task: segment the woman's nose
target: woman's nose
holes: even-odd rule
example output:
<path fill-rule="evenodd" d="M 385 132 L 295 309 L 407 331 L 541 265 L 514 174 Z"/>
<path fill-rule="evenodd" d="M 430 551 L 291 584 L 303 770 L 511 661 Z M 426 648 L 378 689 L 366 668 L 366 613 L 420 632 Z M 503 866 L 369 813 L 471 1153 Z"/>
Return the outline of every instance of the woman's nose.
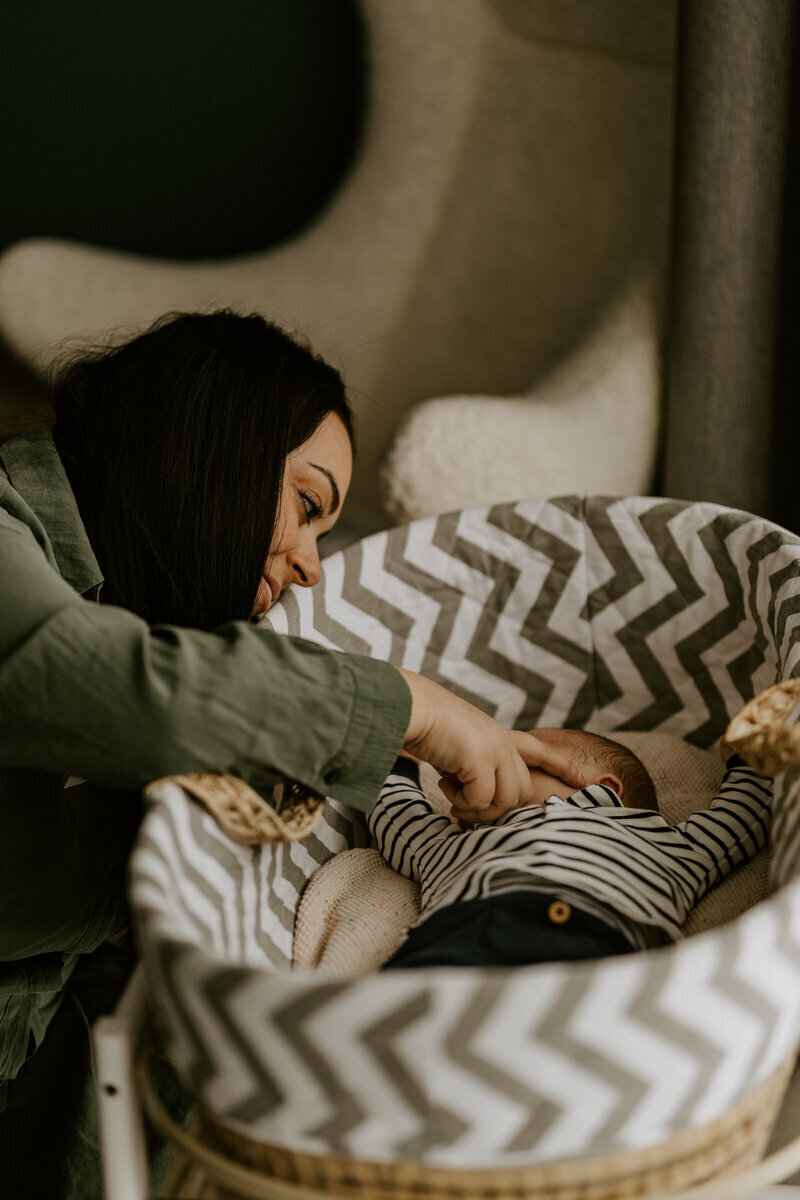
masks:
<path fill-rule="evenodd" d="M 296 550 L 290 557 L 290 564 L 293 577 L 292 581 L 302 586 L 309 587 L 316 585 L 321 577 L 321 566 L 316 541 L 311 546 Z"/>

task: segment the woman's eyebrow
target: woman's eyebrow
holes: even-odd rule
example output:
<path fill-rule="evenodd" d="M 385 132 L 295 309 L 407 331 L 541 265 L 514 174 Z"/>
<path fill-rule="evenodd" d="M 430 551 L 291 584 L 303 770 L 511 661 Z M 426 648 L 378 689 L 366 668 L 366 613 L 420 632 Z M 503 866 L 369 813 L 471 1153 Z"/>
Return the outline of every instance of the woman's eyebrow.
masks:
<path fill-rule="evenodd" d="M 332 494 L 332 504 L 330 510 L 331 513 L 337 511 L 340 505 L 340 494 L 336 480 L 330 471 L 325 467 L 312 463 L 308 464 L 324 475 L 328 479 L 331 486 Z"/>

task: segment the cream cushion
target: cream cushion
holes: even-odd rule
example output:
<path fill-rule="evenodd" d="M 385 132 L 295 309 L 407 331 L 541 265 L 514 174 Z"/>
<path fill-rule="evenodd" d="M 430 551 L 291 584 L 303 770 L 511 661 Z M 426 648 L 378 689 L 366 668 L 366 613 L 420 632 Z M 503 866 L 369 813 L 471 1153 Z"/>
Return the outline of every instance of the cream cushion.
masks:
<path fill-rule="evenodd" d="M 378 969 L 395 951 L 406 929 L 416 920 L 420 910 L 418 885 L 391 870 L 376 850 L 360 848 L 341 852 L 318 869 L 308 884 L 298 907 L 294 937 L 294 965 L 334 974 L 361 974 Z M 718 752 L 699 749 L 674 736 L 656 733 L 627 732 L 610 735 L 638 755 L 652 777 L 662 814 L 672 825 L 684 820 L 693 812 L 707 807 L 717 791 L 724 771 Z M 694 907 L 683 927 L 687 937 L 727 923 L 768 895 L 768 853 L 763 852 L 733 872 Z M 421 774 L 423 787 L 436 806 L 447 812 L 434 770 L 424 765 Z"/>

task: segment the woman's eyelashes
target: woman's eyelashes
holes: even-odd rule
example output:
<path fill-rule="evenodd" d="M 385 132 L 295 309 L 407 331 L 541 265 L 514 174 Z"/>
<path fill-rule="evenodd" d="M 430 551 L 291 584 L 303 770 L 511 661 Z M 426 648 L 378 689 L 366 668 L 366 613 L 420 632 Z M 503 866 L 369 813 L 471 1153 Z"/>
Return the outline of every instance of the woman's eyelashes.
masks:
<path fill-rule="evenodd" d="M 308 523 L 311 523 L 319 519 L 323 516 L 323 510 L 320 504 L 307 492 L 301 492 L 300 494 Z"/>

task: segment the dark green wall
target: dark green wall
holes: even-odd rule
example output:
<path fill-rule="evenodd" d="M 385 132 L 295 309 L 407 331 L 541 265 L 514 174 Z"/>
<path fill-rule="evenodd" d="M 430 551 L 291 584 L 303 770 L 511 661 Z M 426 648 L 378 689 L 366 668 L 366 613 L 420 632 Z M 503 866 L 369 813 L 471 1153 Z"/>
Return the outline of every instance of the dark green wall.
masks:
<path fill-rule="evenodd" d="M 183 258 L 223 256 L 262 249 L 297 232 L 321 210 L 351 165 L 362 126 L 365 87 L 363 27 L 353 0 L 9 0 L 0 9 L 0 247 L 27 236 L 58 236 L 146 254 Z"/>

